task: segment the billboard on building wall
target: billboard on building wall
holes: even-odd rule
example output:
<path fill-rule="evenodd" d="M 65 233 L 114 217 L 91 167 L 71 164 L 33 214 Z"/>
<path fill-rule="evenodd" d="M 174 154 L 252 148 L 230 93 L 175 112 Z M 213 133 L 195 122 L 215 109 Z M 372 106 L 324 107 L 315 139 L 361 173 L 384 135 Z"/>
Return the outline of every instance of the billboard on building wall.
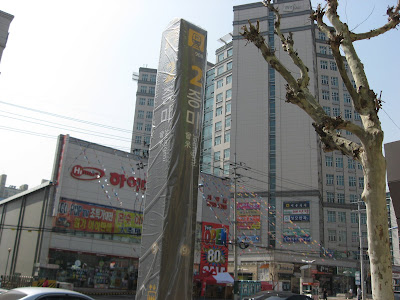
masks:
<path fill-rule="evenodd" d="M 200 267 L 200 274 L 209 272 L 210 271 L 214 271 L 217 273 L 223 272 L 227 272 L 228 260 L 228 247 L 227 243 L 229 232 L 229 227 L 226 225 L 204 222 L 202 224 L 201 254 Z"/>
<path fill-rule="evenodd" d="M 161 50 L 156 85 L 155 102 L 153 116 L 153 126 L 150 144 L 148 173 L 141 253 L 139 264 L 139 274 L 136 299 L 190 299 L 192 294 L 192 284 L 197 202 L 199 168 L 198 164 L 204 80 L 206 69 L 206 32 L 181 18 L 170 23 L 162 35 Z"/>
<path fill-rule="evenodd" d="M 133 154 L 114 149 L 78 139 L 66 135 L 59 138 L 59 146 L 62 150 L 58 156 L 58 162 L 53 173 L 53 180 L 56 184 L 56 194 L 53 209 L 53 217 L 57 215 L 61 199 L 71 199 L 97 205 L 109 207 L 116 209 L 131 211 L 142 211 L 144 206 L 144 194 L 146 187 L 146 178 L 147 170 L 140 165 L 141 161 Z"/>
<path fill-rule="evenodd" d="M 260 202 L 243 202 L 241 203 L 237 203 L 237 229 L 260 229 L 261 225 L 261 221 L 260 212 L 261 205 Z"/>
<path fill-rule="evenodd" d="M 114 234 L 126 238 L 130 240 L 134 239 L 140 242 L 140 238 L 143 219 L 143 213 L 133 211 L 120 209 L 113 207 L 64 198 L 61 198 L 59 202 L 58 211 L 54 220 L 53 227 L 60 232 L 73 230 L 78 231 L 95 233 Z"/>
<path fill-rule="evenodd" d="M 298 201 L 294 202 L 284 202 L 283 205 L 283 215 L 284 221 L 285 223 L 294 222 L 310 222 L 310 202 L 308 201 Z"/>

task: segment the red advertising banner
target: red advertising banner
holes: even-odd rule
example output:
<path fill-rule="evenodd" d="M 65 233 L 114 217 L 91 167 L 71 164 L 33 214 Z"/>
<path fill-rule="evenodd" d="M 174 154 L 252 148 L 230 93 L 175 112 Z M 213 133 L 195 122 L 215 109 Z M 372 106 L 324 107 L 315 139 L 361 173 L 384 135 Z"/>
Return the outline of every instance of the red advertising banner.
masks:
<path fill-rule="evenodd" d="M 59 202 L 58 212 L 55 218 L 54 227 L 73 230 L 96 233 L 109 233 L 140 236 L 143 219 L 142 213 L 132 211 L 122 210 L 111 207 L 69 199 L 61 198 Z"/>
<path fill-rule="evenodd" d="M 227 272 L 228 260 L 228 252 L 227 241 L 229 232 L 229 228 L 227 225 L 212 223 L 203 222 L 202 225 L 201 257 L 200 262 L 200 275 L 203 271 L 208 272 L 214 270 L 218 273 L 223 272 Z"/>
<path fill-rule="evenodd" d="M 259 223 L 260 221 L 260 216 L 258 215 L 253 215 L 249 216 L 237 216 L 237 222 L 254 223 Z"/>

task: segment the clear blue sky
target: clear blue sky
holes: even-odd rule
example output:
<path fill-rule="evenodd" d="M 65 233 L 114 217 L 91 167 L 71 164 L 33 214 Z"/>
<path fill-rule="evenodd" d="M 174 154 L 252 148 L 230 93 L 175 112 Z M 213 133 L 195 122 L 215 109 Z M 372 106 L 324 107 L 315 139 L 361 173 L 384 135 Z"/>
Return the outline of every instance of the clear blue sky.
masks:
<path fill-rule="evenodd" d="M 168 23 L 175 17 L 182 17 L 208 31 L 208 59 L 213 63 L 215 50 L 222 45 L 216 40 L 232 30 L 233 6 L 256 1 L 232 0 L 205 0 L 201 1 L 183 0 L 158 1 L 116 0 L 55 1 L 51 0 L 0 0 L 0 9 L 15 16 L 11 24 L 9 39 L 0 64 L 0 174 L 8 174 L 7 185 L 20 185 L 26 183 L 31 187 L 38 185 L 42 179 L 50 179 L 57 135 L 64 134 L 129 151 L 134 113 L 135 96 L 137 84 L 130 78 L 142 65 L 157 69 L 161 35 Z M 373 89 L 377 92 L 383 91 L 384 109 L 380 115 L 385 133 L 385 142 L 400 140 L 400 121 L 398 117 L 400 106 L 397 95 L 399 62 L 398 55 L 400 33 L 396 30 L 372 40 L 358 43 L 359 54 L 363 61 Z M 343 19 L 357 32 L 363 32 L 386 23 L 385 11 L 388 5 L 395 5 L 395 0 L 348 0 L 340 2 Z M 54 116 L 54 114 L 118 128 L 114 130 Z M 44 114 L 28 109 L 35 109 L 51 114 Z M 11 103 L 24 108 L 20 108 L 5 103 Z M 314 7 L 319 2 L 312 0 Z M 392 118 L 396 125 L 389 118 L 387 114 Z"/>

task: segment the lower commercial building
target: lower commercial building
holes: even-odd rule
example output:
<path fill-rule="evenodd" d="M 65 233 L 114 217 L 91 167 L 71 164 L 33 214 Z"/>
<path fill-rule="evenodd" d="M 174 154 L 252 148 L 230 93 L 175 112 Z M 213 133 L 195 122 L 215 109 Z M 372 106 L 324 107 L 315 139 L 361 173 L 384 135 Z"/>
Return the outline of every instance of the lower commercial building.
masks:
<path fill-rule="evenodd" d="M 140 242 L 146 171 L 138 157 L 130 153 L 124 152 L 67 136 L 59 137 L 51 181 L 37 187 L 0 201 L 0 274 L 30 276 L 40 280 L 47 277 L 53 281 L 74 283 L 75 287 L 114 288 L 131 289 L 136 288 L 136 282 Z"/>

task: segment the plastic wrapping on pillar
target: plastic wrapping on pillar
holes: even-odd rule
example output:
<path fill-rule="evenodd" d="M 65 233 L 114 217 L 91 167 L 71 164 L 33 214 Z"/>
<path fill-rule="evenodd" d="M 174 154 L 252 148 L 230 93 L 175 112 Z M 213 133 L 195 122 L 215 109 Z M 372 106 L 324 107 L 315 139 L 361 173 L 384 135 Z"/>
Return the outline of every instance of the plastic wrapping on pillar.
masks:
<path fill-rule="evenodd" d="M 155 105 L 153 116 L 153 124 L 150 147 L 142 239 L 141 256 L 139 262 L 139 273 L 136 299 L 191 299 L 192 291 L 193 263 L 195 236 L 198 181 L 199 169 L 198 163 L 204 78 L 206 63 L 206 33 L 207 32 L 182 19 L 172 21 L 163 34 L 156 86 Z"/>

